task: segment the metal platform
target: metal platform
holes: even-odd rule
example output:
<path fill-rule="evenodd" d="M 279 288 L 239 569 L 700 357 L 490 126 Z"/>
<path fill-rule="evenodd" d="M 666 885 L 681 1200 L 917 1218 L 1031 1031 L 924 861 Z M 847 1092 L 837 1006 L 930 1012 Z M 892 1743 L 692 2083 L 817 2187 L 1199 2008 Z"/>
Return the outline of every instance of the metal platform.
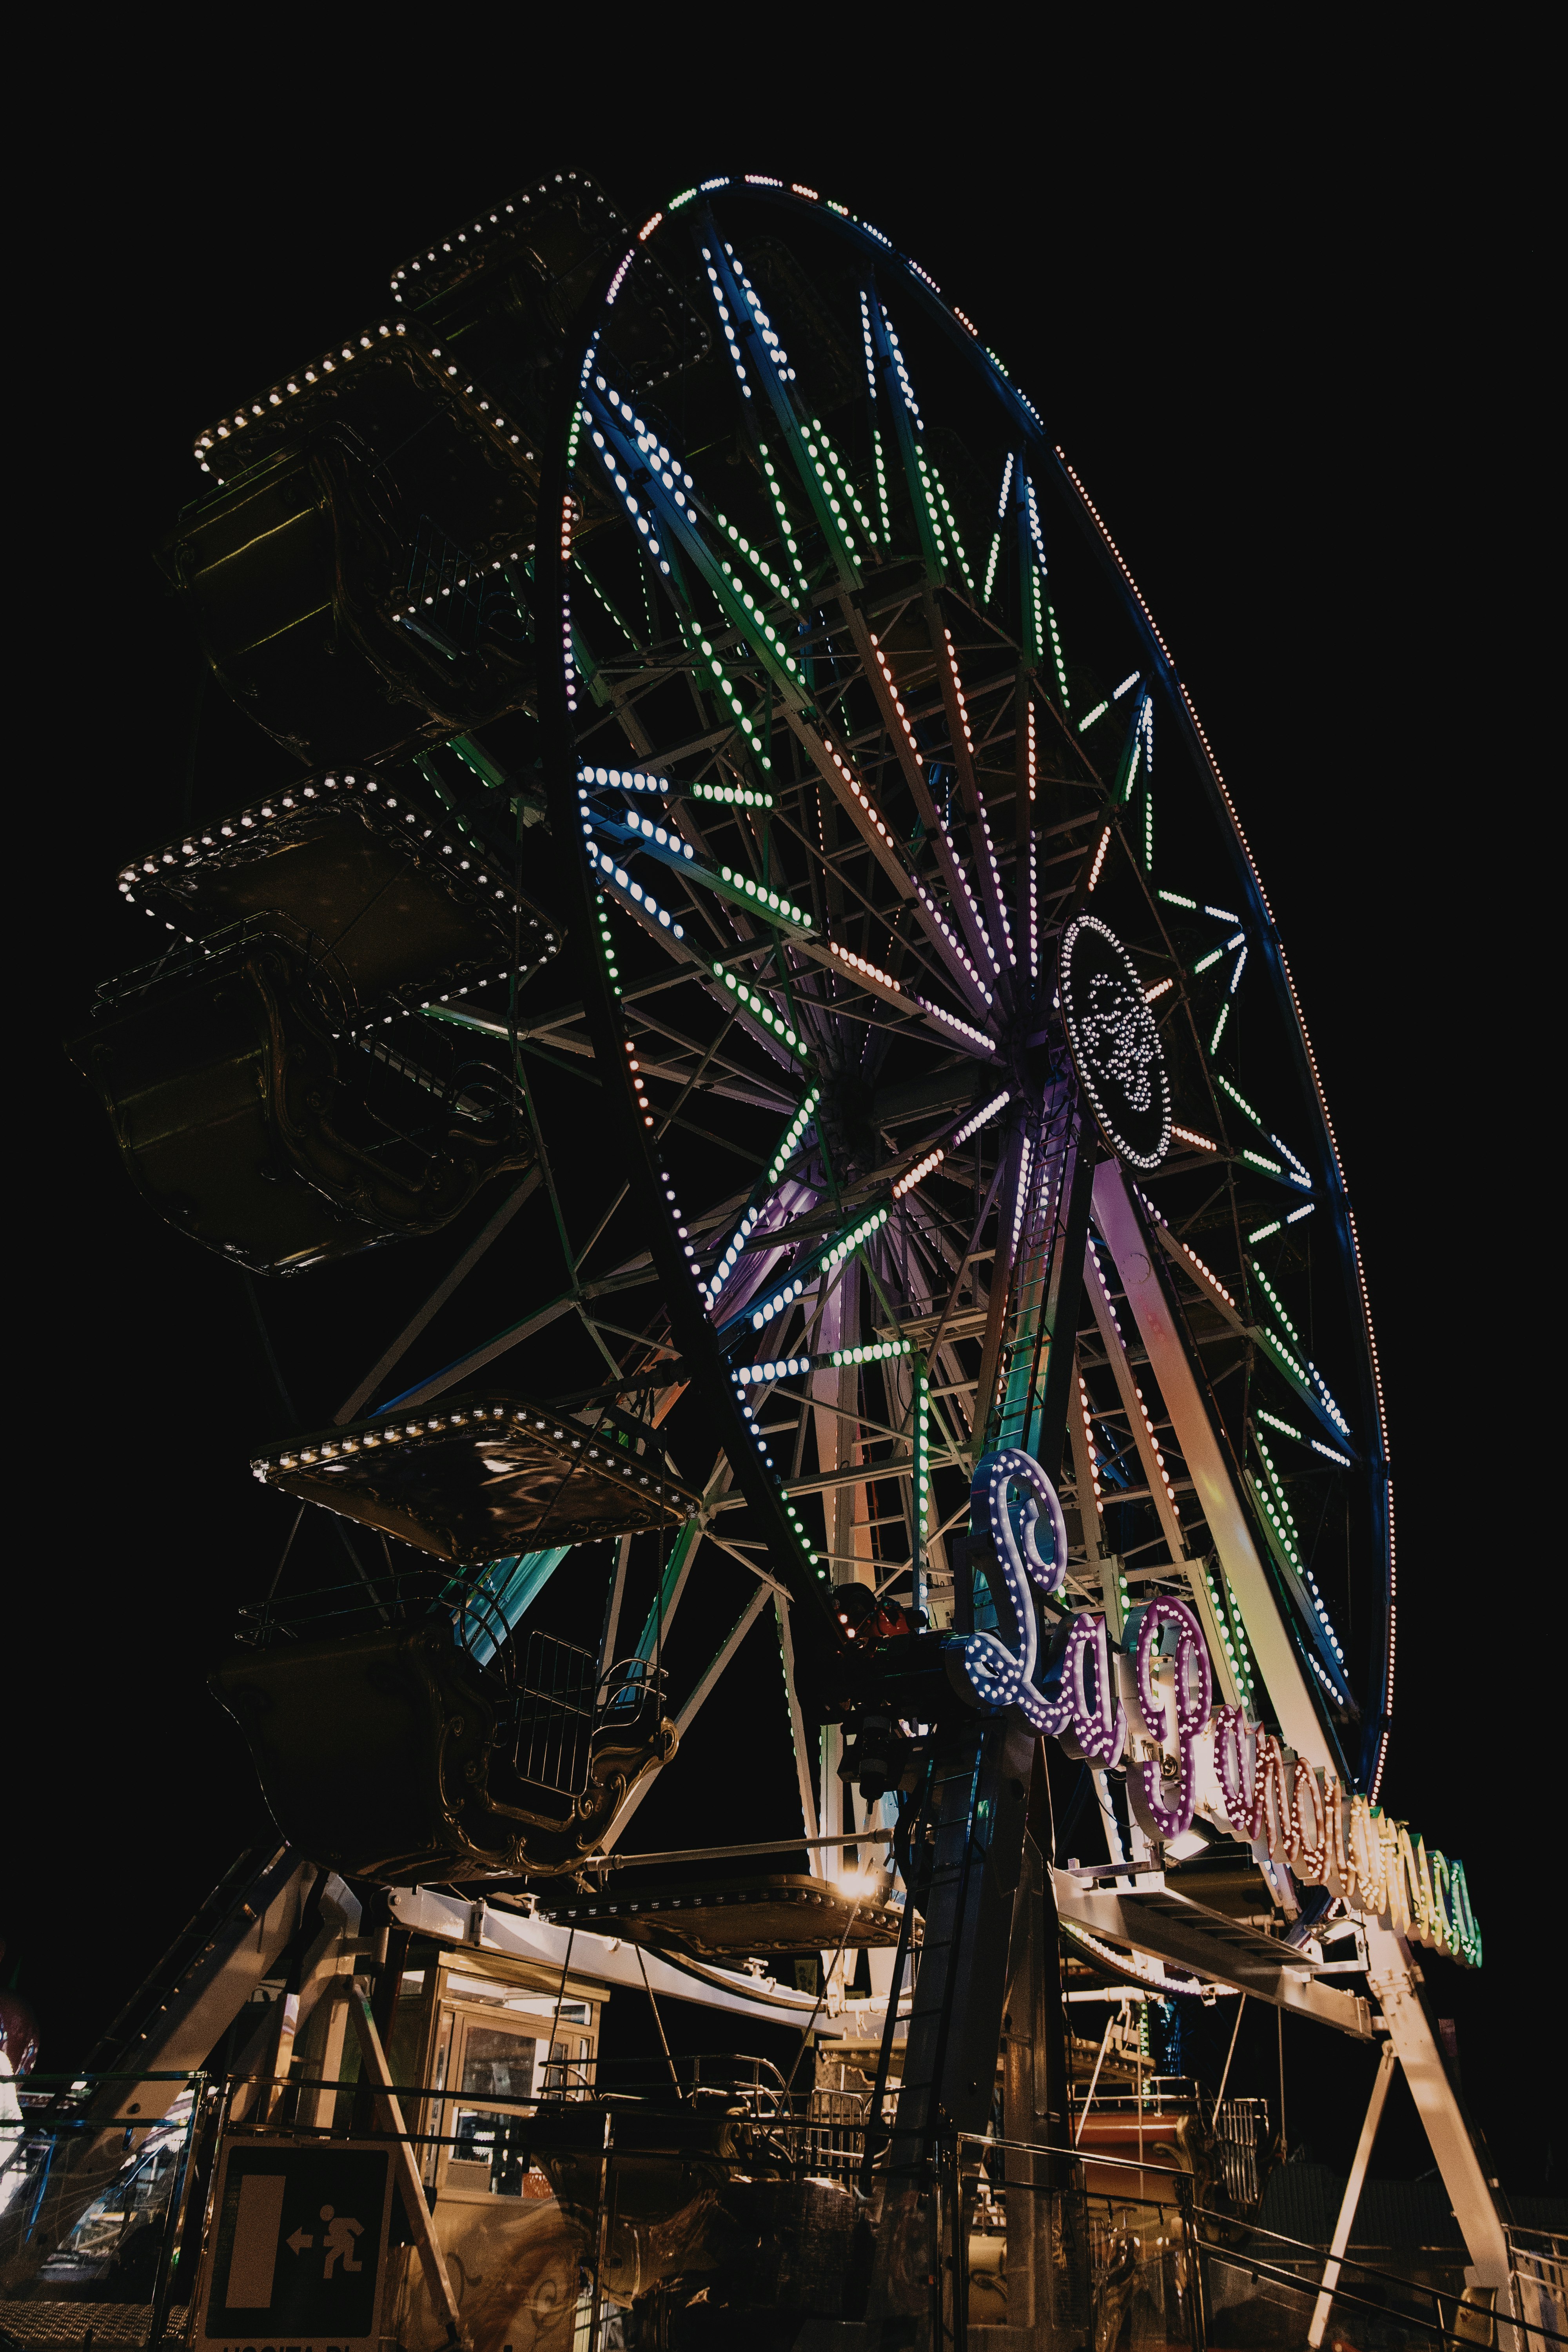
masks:
<path fill-rule="evenodd" d="M 155 2309 L 151 2303 L 74 2300 L 40 2295 L 37 2300 L 6 2300 L 0 2319 L 0 2344 L 81 2346 L 146 2346 Z M 183 2306 L 174 2306 L 168 2314 L 164 2340 L 183 2342 L 188 2315 Z"/>
<path fill-rule="evenodd" d="M 701 1500 L 668 1475 L 657 1457 L 635 1455 L 615 1442 L 516 1396 L 492 1393 L 456 1399 L 436 1412 L 381 1416 L 307 1435 L 252 1463 L 257 1479 L 370 1526 L 452 1563 L 465 1563 L 676 1524 L 697 1515 Z"/>
<path fill-rule="evenodd" d="M 1053 1871 L 1058 1912 L 1063 1922 L 1201 1978 L 1212 1979 L 1363 2040 L 1373 2039 L 1371 2011 L 1364 1998 L 1315 1980 L 1310 1958 L 1280 1940 L 1199 1904 L 1170 1888 L 1163 1873 L 1128 1870 L 1126 1883 L 1088 1885 L 1068 1871 Z"/>
<path fill-rule="evenodd" d="M 742 1954 L 808 1954 L 841 1944 L 853 1950 L 893 1947 L 899 1938 L 902 1909 L 875 1898 L 848 1899 L 833 1883 L 804 1874 L 775 1874 L 702 1885 L 671 1883 L 612 1895 L 607 1893 L 571 1906 L 550 1904 L 545 1914 L 558 1924 L 620 1937 L 643 1945 L 682 1951 L 699 1958 Z"/>
<path fill-rule="evenodd" d="M 191 939 L 243 920 L 256 922 L 299 950 L 341 997 L 351 1019 L 437 1000 L 546 961 L 561 946 L 561 928 L 523 895 L 506 874 L 491 870 L 494 859 L 451 814 L 432 814 L 409 793 L 409 777 L 395 770 L 315 774 L 144 853 L 120 870 L 121 895 Z"/>

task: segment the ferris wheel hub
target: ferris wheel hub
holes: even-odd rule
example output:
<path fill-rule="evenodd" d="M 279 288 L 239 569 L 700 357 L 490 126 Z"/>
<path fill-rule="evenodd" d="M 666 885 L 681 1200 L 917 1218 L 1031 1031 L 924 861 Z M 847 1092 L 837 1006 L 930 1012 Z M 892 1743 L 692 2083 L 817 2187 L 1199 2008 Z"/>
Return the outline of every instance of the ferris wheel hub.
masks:
<path fill-rule="evenodd" d="M 1068 1065 L 1067 1042 L 1058 1014 L 1043 1011 L 1037 1002 L 1020 1004 L 1004 1037 L 1002 1047 L 1014 1095 L 1026 1104 L 1032 1117 L 1043 1111 L 1048 1097 L 1056 1093 Z"/>

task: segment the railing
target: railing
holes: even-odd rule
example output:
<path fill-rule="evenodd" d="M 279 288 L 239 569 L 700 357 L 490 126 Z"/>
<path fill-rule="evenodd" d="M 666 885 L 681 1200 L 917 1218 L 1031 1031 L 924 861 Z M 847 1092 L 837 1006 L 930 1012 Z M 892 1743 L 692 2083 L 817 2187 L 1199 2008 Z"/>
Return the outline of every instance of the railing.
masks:
<path fill-rule="evenodd" d="M 101 2075 L 62 2084 L 62 2097 L 39 2106 L 36 2076 L 20 2122 L 0 2145 L 0 2207 L 15 2238 L 40 2210 L 58 2151 L 79 2140 L 89 2193 L 58 2248 L 46 2257 L 26 2302 L 0 2304 L 0 2329 L 58 2341 L 58 2325 L 42 2313 L 29 2328 L 26 2314 L 51 2297 L 68 2303 L 98 2342 L 155 2343 L 180 2323 L 203 2248 L 215 2163 L 231 2117 L 243 2115 L 242 2130 L 315 2145 L 349 2136 L 408 2146 L 418 2162 L 444 2148 L 459 2162 L 488 2164 L 500 2196 L 517 2195 L 552 2108 L 594 2101 L 595 2147 L 602 2124 L 601 2220 L 615 2176 L 617 2126 L 655 2112 L 733 2119 L 771 2165 L 849 2190 L 862 2162 L 871 2093 L 792 2090 L 776 2066 L 747 2054 L 571 2063 L 570 2080 L 534 2097 L 459 2095 L 447 2084 L 390 2084 L 400 2129 L 381 2105 L 369 2127 L 340 2101 L 337 2122 L 310 2122 L 321 2095 L 363 2090 L 363 2078 L 303 2084 L 273 2074 Z M 1044 2247 L 1058 2233 L 1037 2200 L 1071 2193 L 1081 2217 L 1083 2333 L 1097 2345 L 1160 2340 L 1194 2347 L 1254 2339 L 1305 2343 L 1324 2281 L 1325 2251 L 1201 2202 L 1194 2176 L 1165 2163 L 964 2132 L 945 2138 L 921 2176 L 938 2193 L 930 2199 L 934 2352 L 965 2352 L 973 2323 L 1007 2318 L 1007 2251 L 1020 2237 Z M 1509 2230 L 1512 2278 L 1495 2314 L 1458 2291 L 1414 2281 L 1346 2254 L 1329 2306 L 1334 2323 L 1321 2339 L 1374 2343 L 1384 2352 L 1461 2344 L 1529 2352 L 1568 2342 L 1563 2314 L 1568 2242 L 1549 2232 Z M 179 2082 L 179 2094 L 165 2114 L 144 2125 L 123 2116 L 128 2084 Z M 492 2111 L 495 2144 L 482 2146 L 468 2106 Z M 1110 2172 L 1126 2184 L 1085 2190 Z M 646 2161 L 647 2121 L 639 2122 L 638 2162 Z M 115 2116 L 92 2112 L 112 2099 Z"/>
<path fill-rule="evenodd" d="M 1510 2266 L 1521 2316 L 1568 2336 L 1568 2234 L 1526 2229 L 1505 2226 Z"/>
<path fill-rule="evenodd" d="M 1226 2193 L 1239 2210 L 1255 2211 L 1260 2201 L 1264 2184 L 1260 2158 L 1269 2141 L 1268 2102 L 1261 2098 L 1236 2099 L 1221 2103 L 1214 2111 L 1213 2126 L 1219 2147 Z"/>
<path fill-rule="evenodd" d="M 410 1624 L 445 1613 L 453 1622 L 455 1645 L 462 1646 L 467 1618 L 483 1607 L 484 1595 L 471 1592 L 467 1580 L 442 1567 L 417 1565 L 391 1571 L 367 1571 L 355 1580 L 240 1605 L 241 1640 L 260 1646 L 298 1640 L 314 1641 L 369 1633 L 375 1625 Z"/>
<path fill-rule="evenodd" d="M 392 1570 L 365 1570 L 359 1579 L 241 1605 L 241 1641 L 262 1648 L 296 1641 L 349 1640 L 385 1628 L 448 1620 L 454 1647 L 467 1655 L 497 1714 L 496 1748 L 521 1783 L 574 1798 L 587 1786 L 593 1734 L 609 1724 L 628 1741 L 643 1736 L 647 1717 L 663 1704 L 663 1671 L 639 1658 L 624 1661 L 601 1677 L 594 1652 L 537 1631 L 516 1643 L 506 1613 L 485 1582 L 488 1568 L 462 1570 L 417 1565 Z"/>
<path fill-rule="evenodd" d="M 205 2075 L 134 2074 L 75 2077 L 53 2099 L 25 2093 L 22 2118 L 0 2158 L 0 2243 L 11 2270 L 21 2273 L 26 2303 L 0 2302 L 0 2328 L 8 2341 L 26 2340 L 26 2312 L 35 2310 L 48 2341 L 61 2340 L 47 2306 L 67 2304 L 84 2340 L 154 2345 L 178 2318 L 200 2231 L 200 2199 L 192 2200 L 200 2149 L 211 2150 L 227 2101 L 219 2084 Z M 89 2112 L 92 2095 L 107 2086 L 173 2081 L 183 2087 L 165 2112 L 145 2126 L 100 2118 Z M 40 2223 L 47 2224 L 51 2189 L 68 2189 L 73 2156 L 79 2161 L 82 2203 L 57 2245 L 47 2239 L 37 2251 L 35 2278 L 26 2279 L 28 2248 Z"/>
<path fill-rule="evenodd" d="M 961 2132 L 942 2150 L 954 2225 L 945 2263 L 951 2284 L 948 2327 L 952 2352 L 964 2352 L 970 2325 L 968 2268 L 974 2223 L 982 2239 L 994 2231 L 996 2156 L 1045 2159 L 1070 2171 L 1114 2169 L 1138 2178 L 1124 2199 L 1102 2191 L 1083 2199 L 1089 2222 L 1094 2343 L 1112 2346 L 1141 2300 L 1147 2320 L 1157 2315 L 1169 2340 L 1188 2342 L 1198 2352 L 1210 2342 L 1250 2340 L 1238 2331 L 1237 2306 L 1259 2301 L 1276 2306 L 1262 2340 L 1305 2344 L 1323 2287 L 1327 2252 L 1198 2203 L 1193 2175 L 1167 2165 Z M 1362 2336 L 1375 2325 L 1380 2352 L 1419 2352 L 1417 2347 L 1487 2344 L 1507 2352 L 1568 2342 L 1559 2319 L 1525 2311 L 1517 2271 L 1511 2283 L 1511 2308 L 1483 2308 L 1472 2295 L 1411 2280 L 1346 2255 L 1329 2301 L 1330 2313 Z M 1008 2177 L 1003 2196 L 1049 2194 L 1038 2182 Z M 1171 2195 L 1150 2197 L 1143 2184 L 1148 2175 L 1163 2175 Z M 1010 2177 L 1029 2168 L 1006 2166 Z"/>
<path fill-rule="evenodd" d="M 793 2125 L 800 2168 L 809 2176 L 846 2181 L 859 2176 L 864 2160 L 867 2120 L 874 2094 L 817 2088 L 810 2094 L 804 2116 Z M 884 2100 L 885 2118 L 890 2123 L 896 2100 L 889 2096 Z"/>
<path fill-rule="evenodd" d="M 454 1646 L 466 1653 L 486 1681 L 494 1703 L 511 1709 L 517 1694 L 517 1660 L 510 1645 L 513 1628 L 486 1580 L 489 1565 L 458 1570 L 418 1562 L 400 1569 L 365 1570 L 355 1579 L 240 1605 L 241 1640 L 263 1647 L 288 1641 L 345 1638 L 393 1624 L 410 1625 L 444 1617 L 450 1622 Z M 547 1685 L 552 1678 L 551 1662 L 542 1659 L 533 1668 L 533 1681 Z M 489 1654 L 480 1662 L 479 1645 Z"/>
<path fill-rule="evenodd" d="M 597 1717 L 598 1666 L 594 1653 L 541 1632 L 531 1633 L 516 1673 L 510 1739 L 513 1768 L 522 1782 L 574 1796 L 586 1787 L 591 1739 Z"/>
<path fill-rule="evenodd" d="M 1151 2117 L 1199 2110 L 1201 2100 L 1200 2087 L 1193 2078 L 1144 2074 L 1140 2085 L 1131 2089 L 1096 2086 L 1092 2099 L 1074 2087 L 1070 2103 L 1073 2115 L 1133 2115 L 1140 2111 Z"/>
<path fill-rule="evenodd" d="M 488 571 L 477 563 L 426 515 L 421 515 L 411 554 L 405 592 L 416 630 L 451 653 L 471 654 L 486 634 L 525 641 L 531 634 L 531 625 L 509 583 L 499 571 Z"/>
<path fill-rule="evenodd" d="M 237 963 L 248 950 L 276 946 L 279 936 L 265 916 L 248 915 L 189 941 L 176 935 L 159 957 L 99 982 L 93 995 L 93 1013 L 100 1015 L 112 1013 L 165 984 L 192 978 L 224 962 Z"/>

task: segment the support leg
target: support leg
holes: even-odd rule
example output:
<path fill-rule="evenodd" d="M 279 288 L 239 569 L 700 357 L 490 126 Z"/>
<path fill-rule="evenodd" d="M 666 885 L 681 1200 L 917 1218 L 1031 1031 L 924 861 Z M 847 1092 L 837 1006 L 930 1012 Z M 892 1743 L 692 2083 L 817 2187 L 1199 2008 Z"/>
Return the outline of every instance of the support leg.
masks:
<path fill-rule="evenodd" d="M 1369 2104 L 1331 2244 L 1329 2258 L 1306 2340 L 1310 2352 L 1318 2352 L 1324 2336 L 1359 2200 L 1396 2060 L 1394 2047 L 1390 2040 L 1383 2047 Z"/>
<path fill-rule="evenodd" d="M 1509 2250 L 1503 2227 L 1467 2119 L 1450 2082 L 1419 1991 L 1419 1969 L 1404 1938 L 1369 1920 L 1366 1927 L 1369 1986 L 1377 1999 L 1467 2245 L 1477 2284 L 1506 2291 L 1510 2278 Z"/>
<path fill-rule="evenodd" d="M 369 1990 L 363 1979 L 355 1979 L 349 2009 L 359 2039 L 365 2074 L 379 2094 L 379 2103 L 394 2137 L 394 2165 L 435 2312 L 447 2327 L 448 2344 L 463 2343 L 458 2305 L 420 2179 L 415 2152 L 407 2135 L 399 2102 L 393 2090 L 391 2074 L 372 2010 Z"/>

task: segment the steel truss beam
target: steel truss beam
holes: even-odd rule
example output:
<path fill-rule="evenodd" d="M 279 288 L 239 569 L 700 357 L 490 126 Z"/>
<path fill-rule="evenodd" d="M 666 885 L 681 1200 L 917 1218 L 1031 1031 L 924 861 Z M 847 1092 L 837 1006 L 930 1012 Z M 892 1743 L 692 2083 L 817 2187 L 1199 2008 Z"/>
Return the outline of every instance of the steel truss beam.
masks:
<path fill-rule="evenodd" d="M 1085 1885 L 1068 1871 L 1053 1872 L 1059 1914 L 1065 1921 L 1204 1979 L 1212 1979 L 1363 2041 L 1373 2038 L 1372 2014 L 1366 2000 L 1315 1980 L 1309 1961 L 1280 1942 L 1179 1895 L 1161 1873 L 1141 1874 L 1132 1891 Z"/>
<path fill-rule="evenodd" d="M 1336 1746 L 1324 1730 L 1280 1604 L 1254 1539 L 1247 1509 L 1194 1375 L 1182 1331 L 1152 1259 L 1157 1255 L 1119 1163 L 1107 1161 L 1095 1173 L 1094 1214 L 1117 1269 L 1189 1475 L 1193 1478 L 1223 1570 L 1237 1599 L 1255 1657 L 1284 1741 L 1315 1766 L 1343 1771 Z M 1216 1668 L 1224 1649 L 1215 1639 L 1217 1628 L 1205 1622 Z M 1135 1434 L 1142 1424 L 1136 1394 L 1127 1402 Z M 1109 1351 L 1115 1332 L 1101 1326 Z M 1182 1557 L 1179 1536 L 1173 1555 Z M 1206 1590 L 1197 1596 L 1202 1610 Z M 1194 1577 L 1194 1591 L 1205 1580 Z"/>

